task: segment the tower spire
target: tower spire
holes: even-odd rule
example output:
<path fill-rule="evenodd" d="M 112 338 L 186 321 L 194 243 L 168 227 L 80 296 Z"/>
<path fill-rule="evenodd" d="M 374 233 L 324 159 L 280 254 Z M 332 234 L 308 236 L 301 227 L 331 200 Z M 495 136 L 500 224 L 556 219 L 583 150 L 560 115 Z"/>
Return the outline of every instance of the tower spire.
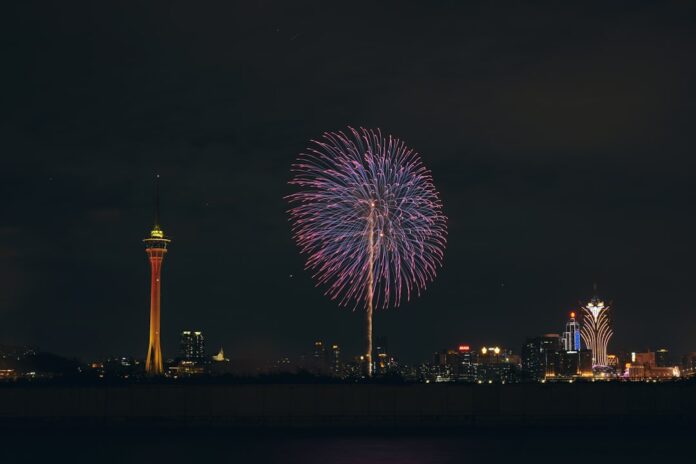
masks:
<path fill-rule="evenodd" d="M 159 183 L 160 175 L 156 173 L 155 180 L 155 212 L 154 223 L 155 229 L 160 229 L 160 196 Z"/>
<path fill-rule="evenodd" d="M 159 181 L 160 175 L 156 173 L 155 180 L 155 202 L 154 223 L 152 231 L 150 233 L 151 238 L 164 238 L 164 233 L 162 230 L 160 223 L 160 202 L 159 185 Z"/>

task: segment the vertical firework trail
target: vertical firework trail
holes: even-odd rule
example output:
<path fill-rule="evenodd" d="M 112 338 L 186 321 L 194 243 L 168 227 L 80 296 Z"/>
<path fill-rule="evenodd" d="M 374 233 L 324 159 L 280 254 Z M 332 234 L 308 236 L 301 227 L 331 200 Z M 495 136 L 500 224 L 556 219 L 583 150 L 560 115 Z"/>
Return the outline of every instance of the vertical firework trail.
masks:
<path fill-rule="evenodd" d="M 373 338 L 372 334 L 373 320 L 374 279 L 374 216 L 375 212 L 374 207 L 374 201 L 370 203 L 370 210 L 367 221 L 368 247 L 368 272 L 366 320 L 366 350 L 367 370 L 368 376 L 372 376 L 372 354 L 373 350 L 372 343 Z"/>
<path fill-rule="evenodd" d="M 366 311 L 366 345 L 367 373 L 372 374 L 372 317 L 375 308 L 398 307 L 404 297 L 409 300 L 414 291 L 418 296 L 435 277 L 437 268 L 441 267 L 446 241 L 446 218 L 429 170 L 423 166 L 418 155 L 401 141 L 390 136 L 384 137 L 379 130 L 348 128 L 347 132 L 326 132 L 320 140 L 312 141 L 306 153 L 301 154 L 293 165 L 291 184 L 300 190 L 288 196 L 293 234 L 302 254 L 307 255 L 306 268 L 312 272 L 317 285 L 326 286 L 326 294 L 343 306 L 364 307 Z"/>

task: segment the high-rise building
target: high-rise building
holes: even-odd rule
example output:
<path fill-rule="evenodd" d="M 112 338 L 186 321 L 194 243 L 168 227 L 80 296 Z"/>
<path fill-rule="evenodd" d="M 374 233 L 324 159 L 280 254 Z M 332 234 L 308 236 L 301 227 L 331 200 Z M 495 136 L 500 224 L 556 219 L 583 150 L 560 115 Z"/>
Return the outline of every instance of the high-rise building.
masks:
<path fill-rule="evenodd" d="M 625 372 L 627 365 L 631 363 L 632 359 L 631 352 L 623 351 L 625 350 L 616 351 L 616 355 L 618 359 L 618 368 L 617 373 L 621 374 Z"/>
<path fill-rule="evenodd" d="M 375 337 L 375 343 L 373 344 L 372 363 L 373 363 L 372 372 L 377 375 L 384 374 L 389 370 L 390 364 L 390 360 L 388 344 L 388 339 L 384 336 Z"/>
<path fill-rule="evenodd" d="M 592 375 L 593 361 L 593 355 L 591 350 L 587 349 L 581 349 L 579 353 L 579 359 L 580 371 L 581 375 L 588 377 Z"/>
<path fill-rule="evenodd" d="M 563 357 L 566 352 L 560 348 L 558 349 L 549 349 L 545 350 L 545 365 L 544 378 L 564 377 L 563 368 Z M 560 336 L 559 341 L 560 343 Z"/>
<path fill-rule="evenodd" d="M 448 350 L 444 349 L 438 351 L 433 354 L 433 365 L 441 367 L 443 367 L 448 364 L 447 363 L 447 356 Z"/>
<path fill-rule="evenodd" d="M 443 370 L 441 368 L 439 372 L 440 376 L 440 381 L 451 381 L 456 379 L 459 368 L 459 352 L 454 349 L 447 349 L 445 352 L 445 357 L 446 363 Z"/>
<path fill-rule="evenodd" d="M 570 313 L 570 318 L 566 324 L 562 339 L 563 347 L 564 351 L 579 351 L 581 347 L 580 325 L 576 320 L 576 314 L 574 311 Z"/>
<path fill-rule="evenodd" d="M 696 352 L 690 352 L 683 356 L 682 361 L 682 369 L 684 376 L 690 378 L 696 376 Z"/>
<path fill-rule="evenodd" d="M 574 351 L 562 350 L 559 357 L 560 359 L 560 365 L 558 375 L 563 377 L 570 378 L 577 376 L 581 374 L 580 363 L 580 351 Z"/>
<path fill-rule="evenodd" d="M 599 297 L 595 296 L 583 307 L 583 323 L 581 329 L 581 336 L 587 348 L 592 351 L 593 357 L 593 367 L 604 367 L 608 366 L 607 350 L 608 343 L 613 334 L 608 313 L 610 308 Z"/>
<path fill-rule="evenodd" d="M 376 336 L 373 351 L 373 360 L 380 355 L 384 355 L 388 354 L 389 350 L 388 344 L 388 340 L 386 336 Z"/>
<path fill-rule="evenodd" d="M 326 347 L 323 341 L 319 340 L 314 342 L 313 349 L 308 368 L 312 373 L 320 375 L 324 375 L 328 374 L 329 370 L 329 361 L 327 353 Z"/>
<path fill-rule="evenodd" d="M 478 354 L 478 363 L 476 367 L 476 379 L 481 382 L 514 382 L 519 380 L 519 358 L 513 355 L 511 350 L 502 348 L 497 346 L 492 346 L 488 347 L 483 347 Z"/>
<path fill-rule="evenodd" d="M 324 358 L 325 354 L 325 350 L 323 341 L 319 340 L 314 342 L 314 347 L 312 356 L 317 360 L 321 360 Z"/>
<path fill-rule="evenodd" d="M 341 352 L 338 344 L 333 344 L 331 347 L 330 364 L 330 368 L 332 376 L 340 376 L 342 373 Z"/>
<path fill-rule="evenodd" d="M 628 379 L 633 380 L 653 379 L 657 380 L 670 379 L 682 376 L 678 366 L 668 366 L 670 365 L 660 366 L 657 363 L 657 359 L 656 352 L 647 351 L 642 353 L 636 352 L 631 352 L 631 362 L 627 364 L 625 375 Z"/>
<path fill-rule="evenodd" d="M 656 352 L 646 351 L 648 352 L 635 352 L 631 353 L 631 365 L 641 365 L 647 368 L 652 368 L 657 367 L 656 358 Z"/>
<path fill-rule="evenodd" d="M 496 346 L 492 347 L 482 347 L 480 352 L 478 358 L 480 364 L 494 364 L 499 363 L 504 354 L 500 347 Z"/>
<path fill-rule="evenodd" d="M 561 349 L 556 356 L 552 356 L 551 370 L 547 367 L 547 373 L 566 378 L 571 378 L 581 374 L 581 358 L 580 360 L 581 343 L 580 326 L 576 318 L 576 313 L 571 311 L 563 333 L 561 339 Z"/>
<path fill-rule="evenodd" d="M 160 226 L 159 219 L 159 192 L 157 191 L 156 199 L 155 216 L 154 226 L 149 235 L 144 241 L 151 268 L 150 307 L 150 320 L 149 343 L 146 361 L 146 373 L 153 375 L 159 375 L 163 374 L 163 367 L 160 337 L 160 306 L 161 284 L 161 273 L 164 256 L 167 251 L 167 247 L 171 240 L 165 237 L 164 233 Z"/>
<path fill-rule="evenodd" d="M 181 358 L 187 361 L 200 362 L 205 358 L 205 346 L 203 332 L 186 330 L 181 333 Z"/>
<path fill-rule="evenodd" d="M 669 355 L 669 351 L 665 348 L 661 348 L 656 351 L 655 355 L 656 367 L 669 367 L 671 364 Z"/>
<path fill-rule="evenodd" d="M 522 366 L 523 374 L 529 379 L 542 380 L 549 376 L 555 376 L 561 369 L 561 361 L 560 357 L 561 345 L 561 337 L 557 334 L 547 334 L 539 337 L 528 338 L 522 348 Z"/>
<path fill-rule="evenodd" d="M 470 345 L 462 344 L 458 346 L 457 369 L 454 373 L 458 381 L 467 382 L 474 382 L 477 378 L 477 353 L 473 350 L 470 349 Z"/>

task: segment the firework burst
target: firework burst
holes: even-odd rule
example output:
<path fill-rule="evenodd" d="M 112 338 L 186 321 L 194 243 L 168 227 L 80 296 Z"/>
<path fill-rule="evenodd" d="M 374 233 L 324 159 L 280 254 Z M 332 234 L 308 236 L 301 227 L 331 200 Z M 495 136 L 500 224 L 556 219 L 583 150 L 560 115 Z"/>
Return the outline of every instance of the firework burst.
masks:
<path fill-rule="evenodd" d="M 423 166 L 418 155 L 400 140 L 373 130 L 349 128 L 346 132 L 327 132 L 296 160 L 292 167 L 293 179 L 289 182 L 300 191 L 288 196 L 294 237 L 302 253 L 307 256 L 306 268 L 312 272 L 317 285 L 326 286 L 326 294 L 343 306 L 365 307 L 368 314 L 368 360 L 371 354 L 372 308 L 398 307 L 403 299 L 409 300 L 413 294 L 419 295 L 435 277 L 437 269 L 441 267 L 446 240 L 446 218 L 429 170 Z"/>

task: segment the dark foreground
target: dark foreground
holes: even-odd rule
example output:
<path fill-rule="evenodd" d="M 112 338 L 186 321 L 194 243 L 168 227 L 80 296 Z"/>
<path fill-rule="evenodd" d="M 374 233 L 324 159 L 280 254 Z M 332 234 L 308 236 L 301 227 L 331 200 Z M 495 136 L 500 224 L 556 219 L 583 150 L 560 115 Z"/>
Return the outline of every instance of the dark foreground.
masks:
<path fill-rule="evenodd" d="M 661 423 L 688 426 L 696 424 L 696 382 L 656 383 L 606 383 L 483 385 L 390 385 L 368 384 L 242 384 L 212 385 L 150 384 L 74 386 L 1 386 L 0 391 L 0 423 L 23 424 L 58 423 L 64 425 L 142 425 L 261 428 L 420 428 L 542 426 L 564 427 L 591 426 L 599 423 L 616 426 Z"/>
<path fill-rule="evenodd" d="M 145 385 L 84 387 L 46 386 L 29 387 L 3 386 L 0 390 L 0 446 L 3 462 L 146 462 L 323 463 L 410 464 L 534 462 L 548 461 L 579 462 L 665 462 L 672 459 L 692 462 L 696 430 L 696 384 L 679 382 L 662 384 L 396 385 Z"/>
<path fill-rule="evenodd" d="M 356 430 L 324 429 L 283 430 L 189 427 L 67 427 L 54 427 L 35 429 L 30 432 L 25 429 L 4 430 L 1 436 L 3 462 L 14 463 L 54 462 L 97 463 L 201 463 L 364 464 L 416 464 L 557 462 L 572 463 L 604 462 L 633 463 L 692 462 L 694 429 L 656 425 L 652 426 L 607 427 L 598 423 L 596 427 L 561 428 L 545 427 L 522 427 L 475 429 L 411 429 L 394 431 L 379 429 Z"/>

